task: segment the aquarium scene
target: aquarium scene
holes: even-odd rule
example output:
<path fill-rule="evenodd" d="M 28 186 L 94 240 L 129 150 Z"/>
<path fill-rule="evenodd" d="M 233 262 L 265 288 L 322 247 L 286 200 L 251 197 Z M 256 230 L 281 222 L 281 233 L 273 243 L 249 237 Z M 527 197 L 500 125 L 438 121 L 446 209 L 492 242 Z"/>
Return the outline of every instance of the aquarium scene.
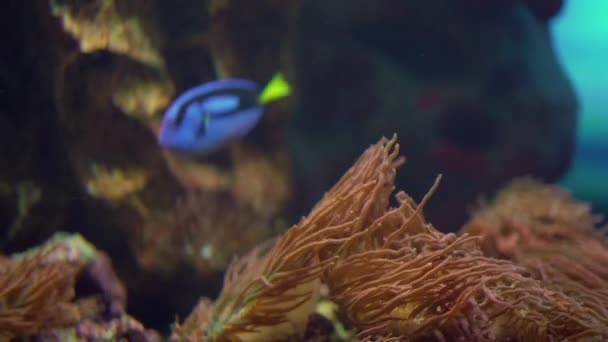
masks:
<path fill-rule="evenodd" d="M 111 341 L 160 342 L 465 342 L 608 341 L 608 124 L 608 0 L 5 0 L 1 9 L 0 74 L 0 342 Z"/>

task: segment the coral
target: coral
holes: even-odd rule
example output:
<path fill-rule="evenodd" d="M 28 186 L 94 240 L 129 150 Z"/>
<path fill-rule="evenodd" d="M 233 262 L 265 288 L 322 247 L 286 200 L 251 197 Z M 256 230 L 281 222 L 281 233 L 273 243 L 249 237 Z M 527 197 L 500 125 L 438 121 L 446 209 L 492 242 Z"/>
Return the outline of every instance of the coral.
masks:
<path fill-rule="evenodd" d="M 396 155 L 386 153 L 396 141 L 384 141 L 366 151 L 356 164 L 324 197 L 313 209 L 309 215 L 294 226 L 269 247 L 259 247 L 232 264 L 228 269 L 222 294 L 214 304 L 204 301 L 200 302 L 189 319 L 175 329 L 176 337 L 185 339 L 222 341 L 227 340 L 261 341 L 282 338 L 302 334 L 309 316 L 313 311 L 320 294 L 320 276 L 334 261 L 333 255 L 340 244 L 345 243 L 352 232 L 366 224 L 366 220 L 360 220 L 361 213 L 379 213 L 387 203 L 364 200 L 384 191 L 391 192 L 395 166 L 402 160 L 395 161 Z"/>
<path fill-rule="evenodd" d="M 481 236 L 481 246 L 486 255 L 511 260 L 527 269 L 549 289 L 566 293 L 598 316 L 603 321 L 608 321 L 608 239 L 596 226 L 600 218 L 592 214 L 590 205 L 575 200 L 557 186 L 547 185 L 528 179 L 521 179 L 514 182 L 498 194 L 493 202 L 478 209 L 469 223 L 463 227 L 463 232 Z"/>
<path fill-rule="evenodd" d="M 184 323 L 176 323 L 171 340 L 174 341 L 205 341 L 206 332 L 212 323 L 213 308 L 213 304 L 208 298 L 202 298 L 191 313 Z"/>
<path fill-rule="evenodd" d="M 24 256 L 32 256 L 40 254 L 45 254 L 44 262 L 48 263 L 57 262 L 62 262 L 75 263 L 83 267 L 89 265 L 94 262 L 97 256 L 97 252 L 94 246 L 79 234 L 70 234 L 61 232 L 57 232 L 47 241 L 41 246 L 30 249 L 20 254 Z"/>
<path fill-rule="evenodd" d="M 246 256 L 232 263 L 228 269 L 222 293 L 217 301 L 212 305 L 205 301 L 201 302 L 187 321 L 182 325 L 178 325 L 175 330 L 175 335 L 180 338 L 197 340 L 226 341 L 265 341 L 303 334 L 309 316 L 313 311 L 319 297 L 321 273 L 330 262 L 320 262 L 311 250 L 319 247 L 323 243 L 312 239 L 299 239 L 302 230 L 313 230 L 317 227 L 313 224 L 299 224 L 277 240 L 268 251 L 265 247 L 256 248 Z"/>
<path fill-rule="evenodd" d="M 87 182 L 86 186 L 88 193 L 95 197 L 100 197 L 112 201 L 120 200 L 131 194 L 139 191 L 143 189 L 147 182 L 147 177 L 146 173 L 140 170 L 124 170 L 114 169 L 110 170 L 101 166 L 92 165 L 91 177 Z"/>
<path fill-rule="evenodd" d="M 74 296 L 74 285 L 76 276 L 87 257 L 80 258 L 79 251 L 89 249 L 80 238 L 71 239 L 64 236 L 58 236 L 40 249 L 33 250 L 24 254 L 0 258 L 0 338 L 9 339 L 18 336 L 31 335 L 45 329 L 73 324 L 81 318 L 78 306 L 70 301 Z"/>
<path fill-rule="evenodd" d="M 196 310 L 213 310 L 206 314 L 196 312 L 183 326 L 177 325 L 175 332 L 177 337 L 216 341 L 267 341 L 302 334 L 306 326 L 308 315 L 313 311 L 319 296 L 319 275 L 328 264 L 321 263 L 309 254 L 301 252 L 301 246 L 284 249 L 290 239 L 286 238 L 278 242 L 270 253 L 257 249 L 230 266 L 225 281 L 224 288 L 220 297 L 213 305 L 199 304 Z M 198 325 L 200 320 L 207 324 Z"/>
<path fill-rule="evenodd" d="M 514 339 L 532 341 L 556 338 L 607 337 L 608 333 L 603 327 L 607 322 L 563 293 L 547 290 L 538 282 L 530 278 L 524 270 L 511 263 L 483 256 L 476 243 L 477 239 L 465 235 L 458 237 L 452 234 L 444 235 L 427 225 L 425 232 L 412 234 L 398 239 L 393 235 L 392 242 L 382 248 L 357 253 L 347 258 L 330 273 L 327 281 L 331 285 L 332 297 L 343 311 L 349 322 L 357 326 L 362 337 L 376 339 L 380 337 L 407 337 L 411 340 L 434 338 L 439 340 L 456 339 L 485 341 Z M 411 216 L 403 215 L 400 223 L 403 230 L 412 230 L 408 223 Z M 387 225 L 386 220 L 380 219 L 378 225 Z"/>
<path fill-rule="evenodd" d="M 111 99 L 113 104 L 120 108 L 123 113 L 129 116 L 140 120 L 151 127 L 155 134 L 159 127 L 158 118 L 159 114 L 169 105 L 175 93 L 174 85 L 167 74 L 164 68 L 155 69 L 151 69 L 143 67 L 128 66 L 124 66 L 126 70 L 117 70 L 109 88 L 112 89 Z"/>
<path fill-rule="evenodd" d="M 130 341 L 155 342 L 162 341 L 161 336 L 157 333 L 151 330 L 146 329 L 142 324 L 133 318 L 127 315 L 124 315 L 107 321 L 91 320 L 86 320 L 71 328 L 47 330 L 38 336 L 38 340 L 43 342 L 47 341 L 51 342 L 56 341 Z"/>
<path fill-rule="evenodd" d="M 126 55 L 145 64 L 160 66 L 163 62 L 158 51 L 159 37 L 150 37 L 150 24 L 145 22 L 142 18 L 152 18 L 153 8 L 149 5 L 153 2 L 129 2 L 127 6 L 121 6 L 113 0 L 103 0 L 90 2 L 83 6 L 79 1 L 52 0 L 51 7 L 53 15 L 61 18 L 64 30 L 79 40 L 81 52 L 89 53 L 99 50 L 107 50 Z"/>
<path fill-rule="evenodd" d="M 485 255 L 480 247 L 480 237 L 441 233 L 425 221 L 422 210 L 439 183 L 439 178 L 419 205 L 402 191 L 396 194 L 397 207 L 389 208 L 389 197 L 394 188 L 395 170 L 403 161 L 397 158 L 399 148 L 394 137 L 391 141 L 384 139 L 369 148 L 343 177 L 323 198 L 307 216 L 269 247 L 261 246 L 229 266 L 222 294 L 214 304 L 204 298 L 183 325 L 177 324 L 174 333 L 174 338 L 195 341 L 261 341 L 301 336 L 314 304 L 319 299 L 320 281 L 327 284 L 330 297 L 347 323 L 357 329 L 359 337 L 366 341 L 474 340 L 479 341 L 510 340 L 532 341 L 547 340 L 597 340 L 608 337 L 608 319 L 594 308 L 569 293 L 550 287 L 531 276 L 529 270 L 508 260 L 501 260 Z"/>
<path fill-rule="evenodd" d="M 607 337 L 608 333 L 603 327 L 607 321 L 563 293 L 546 289 L 523 269 L 510 262 L 484 256 L 478 244 L 478 238 L 465 235 L 443 234 L 425 222 L 421 215 L 421 210 L 438 183 L 418 206 L 403 191 L 397 194 L 398 207 L 387 211 L 386 192 L 380 196 L 367 196 L 364 202 L 368 205 L 379 205 L 380 216 L 360 210 L 360 220 L 368 223 L 353 231 L 349 240 L 338 248 L 340 258 L 323 279 L 328 284 L 331 296 L 349 322 L 359 329 L 361 337 L 371 339 L 406 336 L 412 340 L 428 338 L 462 338 L 466 340 L 521 339 L 533 341 L 554 338 Z M 395 171 L 385 171 L 388 183 L 384 189 L 391 189 Z"/>
<path fill-rule="evenodd" d="M 146 330 L 143 325 L 125 313 L 126 299 L 126 290 L 114 272 L 109 258 L 103 251 L 98 251 L 88 242 L 79 235 L 58 233 L 41 246 L 9 257 L 0 257 L 0 341 L 9 340 L 15 337 L 26 337 L 33 336 L 40 341 L 64 341 L 117 340 L 124 336 L 144 341 L 160 341 L 159 335 L 151 330 Z M 88 286 L 92 288 L 84 292 L 96 291 L 83 297 L 76 293 L 76 287 Z M 82 284 L 76 286 L 77 279 Z"/>
<path fill-rule="evenodd" d="M 96 254 L 95 259 L 86 270 L 87 275 L 93 280 L 102 293 L 102 297 L 107 306 L 107 313 L 113 317 L 120 317 L 125 311 L 127 296 L 126 289 L 114 271 L 111 262 L 110 257 L 101 251 L 97 251 Z"/>

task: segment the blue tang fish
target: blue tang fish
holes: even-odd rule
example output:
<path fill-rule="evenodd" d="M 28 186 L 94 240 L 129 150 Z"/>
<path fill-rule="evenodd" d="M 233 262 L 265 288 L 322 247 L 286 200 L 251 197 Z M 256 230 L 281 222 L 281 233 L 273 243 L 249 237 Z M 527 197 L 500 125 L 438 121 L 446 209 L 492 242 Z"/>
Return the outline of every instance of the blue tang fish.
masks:
<path fill-rule="evenodd" d="M 290 95 L 290 87 L 281 74 L 277 73 L 263 89 L 254 81 L 242 79 L 226 79 L 213 81 L 191 88 L 176 98 L 167 109 L 163 119 L 158 137 L 159 144 L 164 147 L 181 153 L 192 154 L 205 154 L 215 151 L 231 141 L 243 137 L 253 129 L 262 117 L 265 104 L 284 97 Z"/>

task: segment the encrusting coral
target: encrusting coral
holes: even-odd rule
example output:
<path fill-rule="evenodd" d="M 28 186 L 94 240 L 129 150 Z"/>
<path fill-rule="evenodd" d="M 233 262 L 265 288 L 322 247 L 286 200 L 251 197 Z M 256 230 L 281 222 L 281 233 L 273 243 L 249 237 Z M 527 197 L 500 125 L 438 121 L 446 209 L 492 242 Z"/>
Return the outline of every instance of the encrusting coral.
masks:
<path fill-rule="evenodd" d="M 106 49 L 120 54 L 124 54 L 134 59 L 150 65 L 157 66 L 162 65 L 159 49 L 154 43 L 158 43 L 149 37 L 152 25 L 144 20 L 153 18 L 152 2 L 119 2 L 112 0 L 106 0 L 90 2 L 85 5 L 81 2 L 73 1 L 54 0 L 49 2 L 53 15 L 61 18 L 64 29 L 80 41 L 80 50 L 86 53 Z"/>
<path fill-rule="evenodd" d="M 271 341 L 301 335 L 318 294 L 320 282 L 326 283 L 332 300 L 337 304 L 341 317 L 358 331 L 361 339 L 367 341 L 465 340 L 472 341 L 518 340 L 523 341 L 558 340 L 599 340 L 608 338 L 608 320 L 602 314 L 558 289 L 549 288 L 541 281 L 532 277 L 529 270 L 512 262 L 484 255 L 479 244 L 480 237 L 441 233 L 425 221 L 421 211 L 437 183 L 419 205 L 403 192 L 396 194 L 397 206 L 389 209 L 390 195 L 394 186 L 395 169 L 402 161 L 397 158 L 398 146 L 395 138 L 389 141 L 385 139 L 369 148 L 355 164 L 315 207 L 310 214 L 269 247 L 260 247 L 230 266 L 222 294 L 216 303 L 204 299 L 182 326 L 178 324 L 173 335 L 177 339 L 200 341 Z"/>

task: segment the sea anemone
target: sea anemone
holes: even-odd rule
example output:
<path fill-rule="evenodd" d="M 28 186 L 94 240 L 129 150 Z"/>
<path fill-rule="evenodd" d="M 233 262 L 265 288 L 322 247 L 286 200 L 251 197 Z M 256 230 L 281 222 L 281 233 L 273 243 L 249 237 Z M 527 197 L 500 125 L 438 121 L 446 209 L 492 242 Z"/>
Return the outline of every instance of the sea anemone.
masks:
<path fill-rule="evenodd" d="M 379 241 L 375 227 L 395 227 L 394 231 L 385 237 L 383 246 L 370 249 L 364 249 L 341 260 L 328 272 L 327 282 L 333 299 L 349 322 L 360 330 L 360 337 L 372 339 L 395 337 L 419 340 L 431 338 L 445 340 L 457 338 L 480 341 L 517 339 L 516 340 L 536 341 L 554 338 L 608 337 L 608 332 L 605 328 L 606 321 L 564 293 L 547 289 L 530 277 L 526 270 L 510 262 L 484 256 L 479 247 L 477 238 L 466 235 L 442 234 L 429 225 L 412 228 L 409 204 L 400 206 L 370 226 L 374 241 Z M 401 213 L 402 221 L 395 225 L 386 219 Z"/>
<path fill-rule="evenodd" d="M 229 267 L 222 294 L 215 303 L 205 300 L 201 301 L 189 319 L 175 329 L 175 338 L 196 341 L 270 341 L 301 337 L 307 321 L 319 297 L 320 284 L 325 283 L 329 290 L 329 296 L 346 322 L 357 330 L 363 341 L 388 341 L 451 340 L 484 341 L 507 340 L 532 341 L 566 339 L 608 339 L 608 320 L 588 305 L 560 290 L 551 288 L 533 276 L 529 268 L 485 255 L 480 247 L 480 237 L 441 233 L 423 219 L 422 209 L 439 184 L 440 177 L 419 204 L 403 192 L 396 194 L 396 207 L 390 208 L 390 195 L 393 190 L 396 169 L 403 161 L 397 157 L 399 147 L 394 139 L 382 140 L 368 149 L 354 165 L 314 208 L 311 213 L 274 242 L 259 247 Z"/>
<path fill-rule="evenodd" d="M 43 329 L 68 325 L 77 322 L 79 318 L 77 307 L 70 302 L 74 295 L 74 283 L 79 267 L 76 263 L 66 262 L 48 262 L 47 258 L 55 251 L 51 249 L 37 254 L 0 259 L 0 339 L 7 340 L 19 336 L 27 336 L 37 333 Z"/>
<path fill-rule="evenodd" d="M 562 292 L 575 299 L 586 308 L 595 313 L 602 322 L 608 322 L 608 239 L 597 227 L 600 217 L 593 215 L 589 204 L 574 200 L 564 191 L 555 185 L 547 185 L 528 179 L 521 179 L 514 182 L 498 194 L 493 202 L 478 209 L 469 223 L 464 226 L 463 232 L 481 236 L 482 240 L 481 246 L 485 254 L 493 257 L 512 260 L 516 264 L 523 266 L 548 289 Z"/>
<path fill-rule="evenodd" d="M 531 341 L 557 339 L 608 338 L 607 319 L 568 294 L 548 288 L 531 276 L 528 270 L 509 261 L 485 256 L 479 245 L 480 238 L 468 235 L 442 234 L 422 218 L 422 208 L 438 185 L 439 177 L 435 184 L 419 205 L 402 191 L 395 196 L 399 205 L 395 208 L 377 207 L 382 215 L 365 225 L 340 246 L 338 258 L 322 280 L 328 284 L 332 300 L 337 304 L 346 320 L 358 329 L 360 338 L 370 340 L 441 340 L 456 339 L 484 341 L 513 339 Z"/>
<path fill-rule="evenodd" d="M 397 141 L 395 137 L 391 142 L 385 139 L 368 149 L 342 179 L 326 194 L 309 215 L 276 240 L 254 250 L 246 256 L 232 263 L 227 272 L 222 293 L 214 305 L 206 300 L 201 301 L 189 318 L 182 324 L 177 324 L 174 333 L 176 338 L 200 341 L 265 341 L 301 335 L 304 331 L 309 315 L 313 312 L 319 297 L 322 273 L 332 265 L 335 259 L 333 255 L 339 246 L 347 241 L 352 233 L 368 223 L 360 218 L 380 215 L 391 191 L 395 168 L 400 161 L 395 153 L 389 153 Z M 375 197 L 378 201 L 368 201 Z"/>

